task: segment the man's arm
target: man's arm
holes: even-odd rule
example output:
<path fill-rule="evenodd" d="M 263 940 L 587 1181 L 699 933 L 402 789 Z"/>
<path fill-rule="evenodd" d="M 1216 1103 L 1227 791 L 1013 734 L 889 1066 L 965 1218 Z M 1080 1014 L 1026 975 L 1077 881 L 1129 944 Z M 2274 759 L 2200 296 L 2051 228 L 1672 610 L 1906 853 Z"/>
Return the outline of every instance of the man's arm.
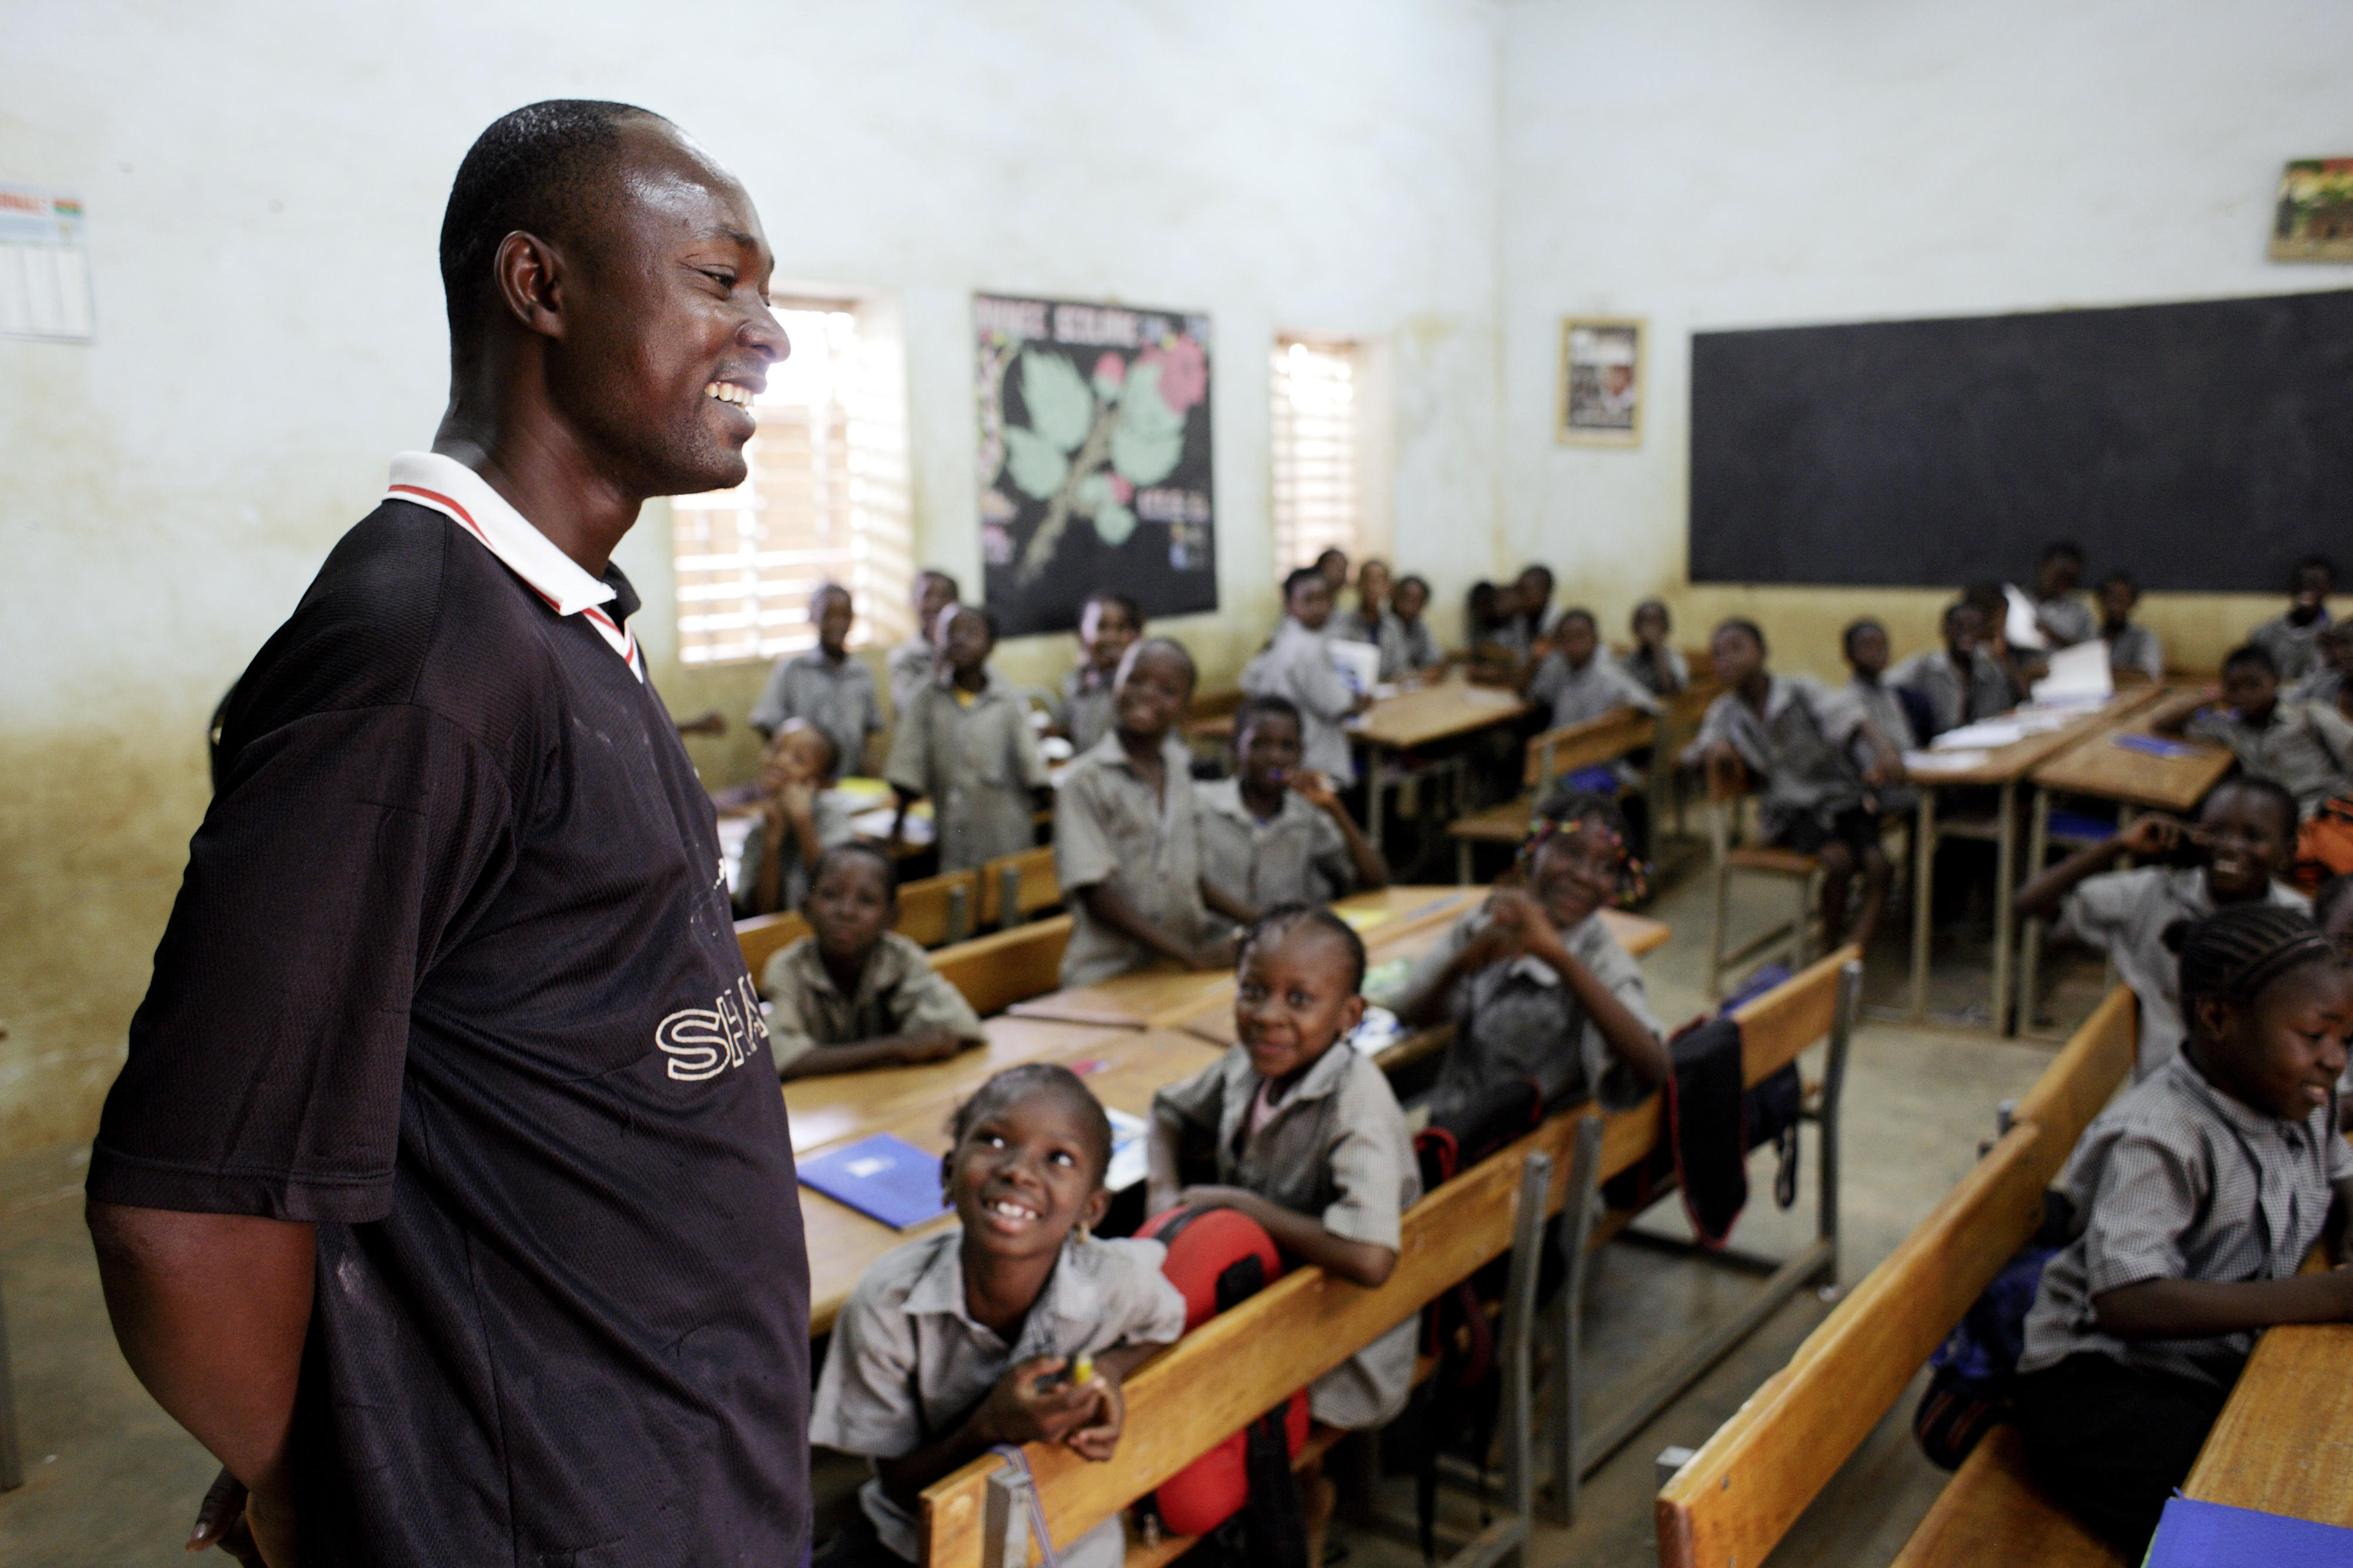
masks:
<path fill-rule="evenodd" d="M 311 1310 L 316 1255 L 313 1226 L 245 1215 L 185 1213 L 91 1201 L 87 1213 L 112 1328 L 128 1363 L 156 1401 L 248 1488 L 247 1523 L 269 1568 L 290 1568 L 298 1562 L 289 1442 L 302 1352 Z"/>

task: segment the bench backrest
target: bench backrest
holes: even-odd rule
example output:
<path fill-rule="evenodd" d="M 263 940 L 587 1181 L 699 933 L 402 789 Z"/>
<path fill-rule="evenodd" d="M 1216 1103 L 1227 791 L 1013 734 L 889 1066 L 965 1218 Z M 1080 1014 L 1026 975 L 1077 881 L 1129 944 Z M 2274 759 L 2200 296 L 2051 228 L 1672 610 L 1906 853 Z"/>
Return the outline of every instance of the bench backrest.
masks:
<path fill-rule="evenodd" d="M 1554 1161 L 1546 1213 L 1556 1213 L 1565 1197 L 1577 1123 L 1596 1111 L 1587 1108 L 1557 1117 L 1421 1199 L 1404 1217 L 1398 1262 L 1388 1282 L 1370 1290 L 1304 1268 L 1203 1327 L 1138 1370 L 1124 1387 L 1127 1418 L 1119 1451 L 1108 1464 L 1089 1464 L 1062 1448 L 1031 1446 L 1028 1456 L 1053 1538 L 1065 1542 L 1155 1488 L 1282 1397 L 1339 1364 L 1384 1331 L 1509 1247 L 1522 1160 L 1539 1150 Z M 1744 1028 L 1744 1075 L 1752 1084 L 1827 1034 L 1836 1012 L 1841 973 L 1858 955 L 1852 947 L 1840 950 L 1736 1013 Z M 974 1568 L 980 1563 L 983 1502 L 988 1478 L 1003 1462 L 991 1455 L 965 1467 L 923 1492 L 924 1562 L 934 1568 Z M 1662 1097 L 1654 1094 L 1643 1106 L 1605 1118 L 1599 1173 L 1606 1177 L 1648 1158 L 1662 1131 Z"/>
<path fill-rule="evenodd" d="M 962 993 L 976 1012 L 987 1017 L 1015 1004 L 1058 989 L 1060 963 L 1071 934 L 1071 917 L 1064 915 L 1001 931 L 933 951 L 930 956 L 933 966 Z"/>
<path fill-rule="evenodd" d="M 1053 847 L 1050 845 L 987 862 L 980 870 L 980 924 L 991 929 L 1018 922 L 1061 901 Z"/>
<path fill-rule="evenodd" d="M 1651 716 L 1633 708 L 1621 708 L 1588 721 L 1555 729 L 1534 737 L 1527 744 L 1524 772 L 1524 785 L 1539 791 L 1561 774 L 1616 761 L 1639 749 L 1654 743 L 1658 723 Z"/>
<path fill-rule="evenodd" d="M 1881 1262 L 1662 1490 L 1656 1507 L 1662 1568 L 1727 1568 L 1760 1563 L 1909 1384 L 1914 1374 L 2040 1222 L 2043 1193 L 2088 1120 L 2128 1075 L 2135 1013 L 2130 992 L 2119 987 L 2072 1038 L 2021 1106 L 2010 1129 L 1890 1256 Z"/>
<path fill-rule="evenodd" d="M 735 921 L 735 930 L 745 965 L 755 985 L 759 983 L 765 966 L 772 955 L 811 931 L 806 920 L 797 910 L 785 910 Z"/>
<path fill-rule="evenodd" d="M 897 889 L 899 914 L 893 930 L 926 949 L 965 940 L 977 929 L 981 879 L 977 870 L 969 869 L 902 883 Z"/>

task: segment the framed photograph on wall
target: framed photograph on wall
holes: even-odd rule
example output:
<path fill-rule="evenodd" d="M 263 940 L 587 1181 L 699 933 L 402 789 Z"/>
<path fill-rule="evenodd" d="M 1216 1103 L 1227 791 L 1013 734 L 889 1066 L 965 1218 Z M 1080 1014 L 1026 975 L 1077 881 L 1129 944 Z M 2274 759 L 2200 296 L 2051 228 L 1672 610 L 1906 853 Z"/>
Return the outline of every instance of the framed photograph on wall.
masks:
<path fill-rule="evenodd" d="M 2353 262 L 2353 157 L 2293 161 L 2285 165 L 2274 209 L 2274 228 L 2266 254 L 2274 261 Z"/>
<path fill-rule="evenodd" d="M 1638 318 L 1565 318 L 1562 323 L 1557 388 L 1556 442 L 1632 447 L 1641 441 L 1641 405 L 1646 395 L 1644 355 L 1645 321 Z"/>

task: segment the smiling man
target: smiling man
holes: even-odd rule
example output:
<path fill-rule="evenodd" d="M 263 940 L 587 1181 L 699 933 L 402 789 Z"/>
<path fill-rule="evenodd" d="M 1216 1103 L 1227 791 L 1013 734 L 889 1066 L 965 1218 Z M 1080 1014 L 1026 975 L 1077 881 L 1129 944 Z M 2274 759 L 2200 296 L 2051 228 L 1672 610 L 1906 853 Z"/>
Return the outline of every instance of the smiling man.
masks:
<path fill-rule="evenodd" d="M 712 812 L 628 628 L 638 597 L 609 557 L 647 498 L 739 483 L 752 395 L 789 348 L 764 298 L 772 260 L 745 192 L 666 121 L 619 104 L 560 100 L 521 109 L 486 130 L 458 171 L 440 241 L 452 342 L 452 398 L 432 451 L 396 457 L 385 501 L 340 541 L 300 605 L 240 679 L 226 712 L 220 789 L 203 824 L 92 1154 L 90 1215 L 119 1342 L 142 1382 L 225 1465 L 196 1535 L 270 1564 L 794 1564 L 807 1542 L 807 1273 L 788 1134 L 754 994 L 733 938 Z"/>

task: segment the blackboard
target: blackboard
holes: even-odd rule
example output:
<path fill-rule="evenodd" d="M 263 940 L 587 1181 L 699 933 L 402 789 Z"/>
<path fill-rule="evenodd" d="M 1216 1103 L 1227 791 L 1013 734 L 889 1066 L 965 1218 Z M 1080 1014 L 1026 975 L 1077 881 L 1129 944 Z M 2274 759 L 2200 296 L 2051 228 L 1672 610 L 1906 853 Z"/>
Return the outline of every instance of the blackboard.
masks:
<path fill-rule="evenodd" d="M 1692 341 L 1690 570 L 1694 582 L 1926 586 L 2027 578 L 2046 542 L 2071 538 L 2086 551 L 2091 576 L 2121 565 L 2150 590 L 2284 593 L 2295 561 L 2315 552 L 2353 561 L 2353 291 L 1992 317 L 1697 333 Z"/>

